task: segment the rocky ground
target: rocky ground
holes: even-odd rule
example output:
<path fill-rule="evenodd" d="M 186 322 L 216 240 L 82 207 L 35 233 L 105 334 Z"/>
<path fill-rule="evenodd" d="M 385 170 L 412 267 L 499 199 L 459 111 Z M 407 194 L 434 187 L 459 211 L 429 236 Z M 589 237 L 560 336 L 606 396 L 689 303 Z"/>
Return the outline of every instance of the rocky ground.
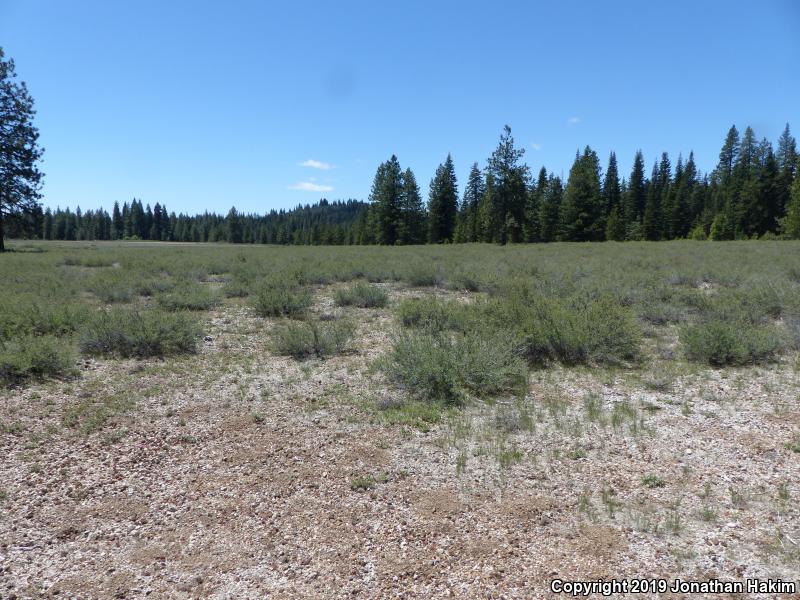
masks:
<path fill-rule="evenodd" d="M 394 407 L 403 394 L 386 386 L 373 363 L 386 349 L 394 324 L 391 309 L 344 309 L 360 322 L 353 352 L 321 361 L 300 362 L 269 352 L 269 321 L 257 319 L 244 302 L 212 312 L 200 355 L 163 361 L 86 361 L 74 381 L 44 383 L 2 392 L 0 417 L 0 598 L 141 598 L 344 598 L 550 598 L 549 581 L 647 577 L 738 580 L 773 577 L 796 582 L 800 571 L 800 384 L 794 356 L 772 367 L 720 371 L 694 368 L 673 358 L 669 334 L 648 338 L 653 360 L 632 370 L 552 369 L 533 372 L 526 400 L 472 406 L 425 421 Z M 317 311 L 333 310 L 329 290 L 320 290 Z M 410 292 L 393 288 L 393 299 Z"/>

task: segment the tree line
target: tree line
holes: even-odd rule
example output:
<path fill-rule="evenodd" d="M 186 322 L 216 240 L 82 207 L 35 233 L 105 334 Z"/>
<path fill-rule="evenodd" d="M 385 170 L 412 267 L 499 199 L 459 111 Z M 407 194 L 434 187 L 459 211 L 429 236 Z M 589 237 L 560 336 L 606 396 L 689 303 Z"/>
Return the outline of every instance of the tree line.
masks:
<path fill-rule="evenodd" d="M 145 240 L 279 244 L 402 244 L 488 242 L 501 244 L 570 241 L 702 239 L 725 240 L 771 237 L 800 238 L 800 182 L 797 145 L 788 124 L 779 138 L 777 152 L 767 139 L 757 140 L 753 128 L 747 127 L 742 136 L 734 125 L 724 140 L 716 169 L 705 175 L 698 170 L 693 153 L 672 163 L 668 154 L 663 152 L 647 174 L 643 153 L 636 152 L 630 174 L 620 178 L 616 154 L 612 151 L 604 171 L 597 153 L 589 147 L 577 152 L 566 182 L 542 166 L 535 178 L 522 160 L 525 149 L 517 148 L 508 125 L 483 169 L 473 163 L 461 196 L 451 155 L 435 170 L 425 203 L 412 169 L 403 169 L 395 155 L 377 167 L 369 200 L 326 201 L 261 215 L 238 213 L 234 207 L 225 216 L 209 212 L 193 216 L 168 212 L 164 205 L 146 206 L 139 200 L 114 205 L 111 215 L 103 210 L 85 212 L 34 207 L 6 226 L 12 236 L 60 240 Z"/>
<path fill-rule="evenodd" d="M 168 211 L 165 205 L 157 203 L 152 208 L 136 198 L 129 203 L 115 203 L 111 214 L 102 209 L 83 212 L 79 207 L 74 211 L 68 209 L 44 210 L 39 206 L 18 216 L 5 225 L 10 237 L 55 240 L 141 240 L 191 242 L 213 242 L 279 244 L 323 244 L 337 245 L 358 243 L 354 223 L 359 214 L 366 211 L 367 203 L 355 200 L 327 202 L 326 198 L 313 205 L 301 205 L 292 210 L 274 210 L 265 215 L 241 214 L 234 207 L 225 215 L 207 212 L 192 216 Z"/>
<path fill-rule="evenodd" d="M 402 169 L 395 155 L 378 167 L 373 184 L 367 222 L 359 242 L 386 244 L 461 242 L 525 243 L 563 241 L 704 239 L 725 240 L 775 237 L 800 238 L 800 183 L 797 144 L 787 124 L 779 140 L 777 152 L 768 139 L 758 140 L 751 126 L 742 134 L 732 125 L 721 148 L 718 165 L 709 175 L 699 172 L 692 152 L 685 160 L 680 155 L 674 165 L 666 151 L 653 164 L 648 178 L 643 152 L 636 152 L 630 175 L 620 177 L 616 154 L 611 151 L 604 173 L 597 153 L 588 146 L 576 155 L 566 183 L 542 166 L 535 178 L 522 160 L 524 149 L 516 148 L 509 126 L 505 127 L 499 143 L 482 170 L 474 163 L 459 201 L 458 185 L 450 155 L 438 168 L 430 184 L 427 206 L 423 206 L 413 172 Z"/>

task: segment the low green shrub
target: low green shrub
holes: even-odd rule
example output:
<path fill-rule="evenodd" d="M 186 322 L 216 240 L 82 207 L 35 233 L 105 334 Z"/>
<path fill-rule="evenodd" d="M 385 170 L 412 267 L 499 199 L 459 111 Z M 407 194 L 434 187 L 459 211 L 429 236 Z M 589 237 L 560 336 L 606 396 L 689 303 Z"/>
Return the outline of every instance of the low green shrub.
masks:
<path fill-rule="evenodd" d="M 250 295 L 250 286 L 242 281 L 234 279 L 226 284 L 223 290 L 224 295 L 229 298 L 243 298 Z"/>
<path fill-rule="evenodd" d="M 544 364 L 551 361 L 558 361 L 569 365 L 590 363 L 605 364 L 616 364 L 637 359 L 640 352 L 641 333 L 630 310 L 623 307 L 611 297 L 594 298 L 581 296 L 564 299 L 529 290 L 492 299 L 481 306 L 485 323 L 491 323 L 515 337 L 523 354 L 534 364 Z"/>
<path fill-rule="evenodd" d="M 196 282 L 190 281 L 186 281 L 176 286 L 169 291 L 158 295 L 157 300 L 160 306 L 165 309 L 170 311 L 187 310 L 195 310 L 197 311 L 208 310 L 214 307 L 219 301 L 217 294 L 206 286 Z"/>
<path fill-rule="evenodd" d="M 397 314 L 402 326 L 437 332 L 447 330 L 478 334 L 494 338 L 499 331 L 506 340 L 513 340 L 523 355 L 533 364 L 543 364 L 554 361 L 570 364 L 600 363 L 613 364 L 636 360 L 640 351 L 641 332 L 631 312 L 609 296 L 595 298 L 576 296 L 565 299 L 555 296 L 549 296 L 527 287 L 516 286 L 508 289 L 491 298 L 468 304 L 454 301 L 440 301 L 434 298 L 427 298 L 406 300 L 398 306 Z"/>
<path fill-rule="evenodd" d="M 401 275 L 402 279 L 411 286 L 416 287 L 436 287 L 441 286 L 444 281 L 444 275 L 440 266 L 434 265 L 425 265 L 419 264 L 413 266 L 403 275 Z"/>
<path fill-rule="evenodd" d="M 130 278 L 130 275 L 118 270 L 111 270 L 113 271 L 101 273 L 90 282 L 87 289 L 103 302 L 108 304 L 119 303 L 126 303 L 133 300 L 135 292 L 133 283 Z"/>
<path fill-rule="evenodd" d="M 401 302 L 397 308 L 397 318 L 404 327 L 424 329 L 435 331 L 451 330 L 462 331 L 469 329 L 470 317 L 474 316 L 475 311 L 468 308 L 463 304 L 453 301 L 440 301 L 433 297 L 407 299 Z"/>
<path fill-rule="evenodd" d="M 88 317 L 90 312 L 87 306 L 78 302 L 61 300 L 57 298 L 45 299 L 16 298 L 0 300 L 0 339 L 8 339 L 28 335 L 49 335 L 64 336 L 75 332 Z"/>
<path fill-rule="evenodd" d="M 312 292 L 307 288 L 288 280 L 283 280 L 279 278 L 272 278 L 263 283 L 256 293 L 254 307 L 258 315 L 264 317 L 277 317 L 284 316 L 292 318 L 302 318 L 313 302 Z"/>
<path fill-rule="evenodd" d="M 57 338 L 51 335 L 27 336 L 4 342 L 0 342 L 0 384 L 11 385 L 33 378 L 41 378 L 62 376 L 70 374 L 75 370 L 75 358 L 73 348 L 69 341 Z"/>
<path fill-rule="evenodd" d="M 338 319 L 324 322 L 315 321 L 301 322 L 290 322 L 278 325 L 271 331 L 273 351 L 280 355 L 292 356 L 297 359 L 303 359 L 315 356 L 319 358 L 324 358 L 345 352 L 355 330 L 355 325 L 350 321 Z"/>
<path fill-rule="evenodd" d="M 488 289 L 489 285 L 477 277 L 474 274 L 462 269 L 453 274 L 446 283 L 447 289 L 471 292 L 476 292 Z"/>
<path fill-rule="evenodd" d="M 476 334 L 434 333 L 424 331 L 403 333 L 394 340 L 392 350 L 383 363 L 383 369 L 391 380 L 405 389 L 420 400 L 457 404 L 468 394 L 481 397 L 503 394 L 523 394 L 527 381 L 527 367 L 506 340 L 496 337 Z"/>
<path fill-rule="evenodd" d="M 707 364 L 718 367 L 743 365 L 768 362 L 774 360 L 785 347 L 785 336 L 777 327 L 771 324 L 762 325 L 753 323 L 748 320 L 729 320 L 713 319 L 684 326 L 680 331 L 680 340 L 690 361 Z"/>
<path fill-rule="evenodd" d="M 796 296 L 793 290 L 782 289 L 768 282 L 754 282 L 744 288 L 723 289 L 715 295 L 703 314 L 703 318 L 710 320 L 745 321 L 756 324 L 763 324 L 782 315 L 788 306 L 790 296 Z"/>
<path fill-rule="evenodd" d="M 642 303 L 638 308 L 637 312 L 639 317 L 643 320 L 654 325 L 665 325 L 671 323 L 678 323 L 686 320 L 686 310 L 681 307 L 671 303 L 661 301 L 653 300 L 651 301 Z"/>
<path fill-rule="evenodd" d="M 142 312 L 118 309 L 108 312 L 98 312 L 80 333 L 79 348 L 84 354 L 123 357 L 156 357 L 181 354 L 190 354 L 196 352 L 201 331 L 195 320 L 183 313 L 170 313 L 154 310 Z"/>
<path fill-rule="evenodd" d="M 337 306 L 355 306 L 361 308 L 378 308 L 386 306 L 389 300 L 388 295 L 382 288 L 363 282 L 359 282 L 349 287 L 340 289 L 336 291 L 334 299 Z"/>
<path fill-rule="evenodd" d="M 146 297 L 154 296 L 157 294 L 162 294 L 173 288 L 175 284 L 172 280 L 164 278 L 154 278 L 152 279 L 142 279 L 136 286 L 136 293 L 141 296 Z"/>

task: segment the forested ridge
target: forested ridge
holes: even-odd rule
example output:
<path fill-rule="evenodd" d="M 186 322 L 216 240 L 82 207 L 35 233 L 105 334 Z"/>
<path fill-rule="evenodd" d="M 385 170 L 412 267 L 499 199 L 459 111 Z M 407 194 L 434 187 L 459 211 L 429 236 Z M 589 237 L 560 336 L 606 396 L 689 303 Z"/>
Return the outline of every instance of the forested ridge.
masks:
<path fill-rule="evenodd" d="M 698 171 L 693 153 L 673 159 L 665 152 L 648 167 L 641 152 L 636 153 L 630 174 L 620 175 L 614 151 L 602 168 L 600 156 L 588 146 L 577 154 L 565 182 L 543 166 L 535 175 L 523 161 L 524 150 L 516 146 L 509 127 L 505 127 L 497 147 L 482 168 L 474 162 L 460 195 L 452 158 L 448 155 L 430 182 L 426 203 L 411 168 L 402 168 L 396 155 L 378 166 L 368 202 L 353 200 L 316 203 L 264 214 L 240 214 L 234 207 L 225 215 L 210 213 L 191 215 L 170 213 L 164 204 L 144 205 L 141 199 L 114 205 L 110 214 L 105 210 L 42 209 L 40 205 L 13 218 L 6 225 L 9 237 L 67 240 L 101 240 L 134 239 L 171 241 L 282 244 L 399 244 L 484 242 L 505 243 L 568 241 L 703 239 L 726 240 L 771 237 L 800 238 L 800 182 L 797 145 L 787 123 L 775 149 L 768 139 L 759 140 L 750 126 L 742 133 L 733 125 L 722 146 L 716 168 L 708 174 Z"/>

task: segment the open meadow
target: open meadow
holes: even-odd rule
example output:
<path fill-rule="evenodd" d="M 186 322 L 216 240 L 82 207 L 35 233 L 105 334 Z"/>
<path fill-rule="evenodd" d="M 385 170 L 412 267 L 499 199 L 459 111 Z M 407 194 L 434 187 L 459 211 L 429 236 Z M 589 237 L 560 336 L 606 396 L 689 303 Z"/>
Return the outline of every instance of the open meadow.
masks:
<path fill-rule="evenodd" d="M 549 580 L 646 577 L 798 580 L 800 552 L 800 242 L 770 241 L 372 247 L 297 247 L 131 242 L 31 242 L 12 242 L 0 265 L 0 597 L 226 597 L 401 597 L 518 598 L 548 597 Z"/>

